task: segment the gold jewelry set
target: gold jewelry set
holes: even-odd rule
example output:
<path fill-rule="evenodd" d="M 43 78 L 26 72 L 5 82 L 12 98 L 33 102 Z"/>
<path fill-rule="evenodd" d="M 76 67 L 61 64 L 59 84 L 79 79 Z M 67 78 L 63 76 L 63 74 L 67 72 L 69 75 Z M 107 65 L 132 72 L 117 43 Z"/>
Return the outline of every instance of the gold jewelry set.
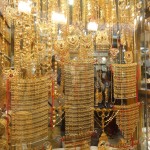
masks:
<path fill-rule="evenodd" d="M 57 40 L 54 44 L 54 48 L 56 52 L 59 56 L 62 62 L 71 63 L 70 57 L 73 56 L 70 54 L 77 54 L 78 58 L 81 60 L 86 61 L 87 58 L 87 61 L 91 61 L 92 63 L 93 59 L 92 58 L 93 48 L 94 50 L 93 46 L 93 42 L 92 35 L 81 35 L 79 39 L 79 36 L 75 35 L 68 35 L 66 38 L 66 40 Z"/>

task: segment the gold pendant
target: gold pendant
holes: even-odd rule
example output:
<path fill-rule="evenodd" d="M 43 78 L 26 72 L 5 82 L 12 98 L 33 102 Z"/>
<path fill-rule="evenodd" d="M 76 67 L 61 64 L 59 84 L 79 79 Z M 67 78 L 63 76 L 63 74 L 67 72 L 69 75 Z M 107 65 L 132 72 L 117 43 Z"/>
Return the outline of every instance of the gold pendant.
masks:
<path fill-rule="evenodd" d="M 133 55 L 132 51 L 126 51 L 124 54 L 124 58 L 126 63 L 132 63 L 133 61 Z"/>
<path fill-rule="evenodd" d="M 109 38 L 108 34 L 106 30 L 102 31 L 98 31 L 97 33 L 96 40 L 96 49 L 99 50 L 105 50 L 109 49 L 110 44 L 109 39 Z"/>
<path fill-rule="evenodd" d="M 113 59 L 117 58 L 116 57 L 119 52 L 120 51 L 116 48 L 111 48 L 110 50 L 110 54 Z"/>
<path fill-rule="evenodd" d="M 69 49 L 72 51 L 76 52 L 79 47 L 79 37 L 76 35 L 69 35 L 67 38 L 67 42 L 69 46 Z"/>

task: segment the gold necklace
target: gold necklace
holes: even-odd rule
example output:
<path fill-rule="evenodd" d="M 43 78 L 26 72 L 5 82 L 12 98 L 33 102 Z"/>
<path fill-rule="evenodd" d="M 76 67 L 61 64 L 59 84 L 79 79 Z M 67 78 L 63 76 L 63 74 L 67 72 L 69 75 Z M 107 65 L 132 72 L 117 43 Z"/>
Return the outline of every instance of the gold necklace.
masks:
<path fill-rule="evenodd" d="M 76 35 L 69 35 L 67 38 L 67 42 L 69 46 L 70 51 L 75 51 L 76 52 L 79 47 L 79 37 Z"/>

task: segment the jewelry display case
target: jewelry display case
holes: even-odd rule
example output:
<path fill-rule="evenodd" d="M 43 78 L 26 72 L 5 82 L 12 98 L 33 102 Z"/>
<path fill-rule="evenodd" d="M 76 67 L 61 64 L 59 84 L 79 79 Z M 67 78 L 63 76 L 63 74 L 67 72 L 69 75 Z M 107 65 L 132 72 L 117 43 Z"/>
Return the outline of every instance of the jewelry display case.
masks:
<path fill-rule="evenodd" d="M 149 150 L 149 104 L 150 72 L 150 62 L 149 58 L 150 50 L 150 4 L 148 0 L 44 0 L 1 0 L 0 3 L 0 105 L 1 109 L 0 128 L 0 149 L 2 146 L 7 150 L 49 150 L 56 148 L 63 148 L 67 150 L 88 150 L 92 149 L 105 150 L 113 149 L 120 150 Z M 3 99 L 1 95 L 6 95 Z"/>

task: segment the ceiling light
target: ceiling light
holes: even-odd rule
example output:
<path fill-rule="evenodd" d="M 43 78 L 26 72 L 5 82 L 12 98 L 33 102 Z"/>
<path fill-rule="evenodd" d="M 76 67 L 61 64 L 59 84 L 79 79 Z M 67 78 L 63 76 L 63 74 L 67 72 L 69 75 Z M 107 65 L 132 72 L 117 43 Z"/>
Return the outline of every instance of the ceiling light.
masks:
<path fill-rule="evenodd" d="M 106 57 L 102 57 L 102 63 L 106 63 L 107 60 Z"/>
<path fill-rule="evenodd" d="M 69 0 L 69 5 L 73 5 L 74 4 L 74 0 Z"/>
<path fill-rule="evenodd" d="M 95 22 L 89 22 L 87 26 L 87 29 L 91 31 L 97 31 L 98 27 L 98 24 Z"/>
<path fill-rule="evenodd" d="M 32 2 L 30 1 L 19 1 L 18 6 L 18 11 L 23 12 L 28 14 L 31 13 L 31 6 Z"/>
<path fill-rule="evenodd" d="M 64 14 L 55 12 L 52 12 L 52 21 L 55 23 L 66 24 L 67 22 L 67 20 Z"/>

